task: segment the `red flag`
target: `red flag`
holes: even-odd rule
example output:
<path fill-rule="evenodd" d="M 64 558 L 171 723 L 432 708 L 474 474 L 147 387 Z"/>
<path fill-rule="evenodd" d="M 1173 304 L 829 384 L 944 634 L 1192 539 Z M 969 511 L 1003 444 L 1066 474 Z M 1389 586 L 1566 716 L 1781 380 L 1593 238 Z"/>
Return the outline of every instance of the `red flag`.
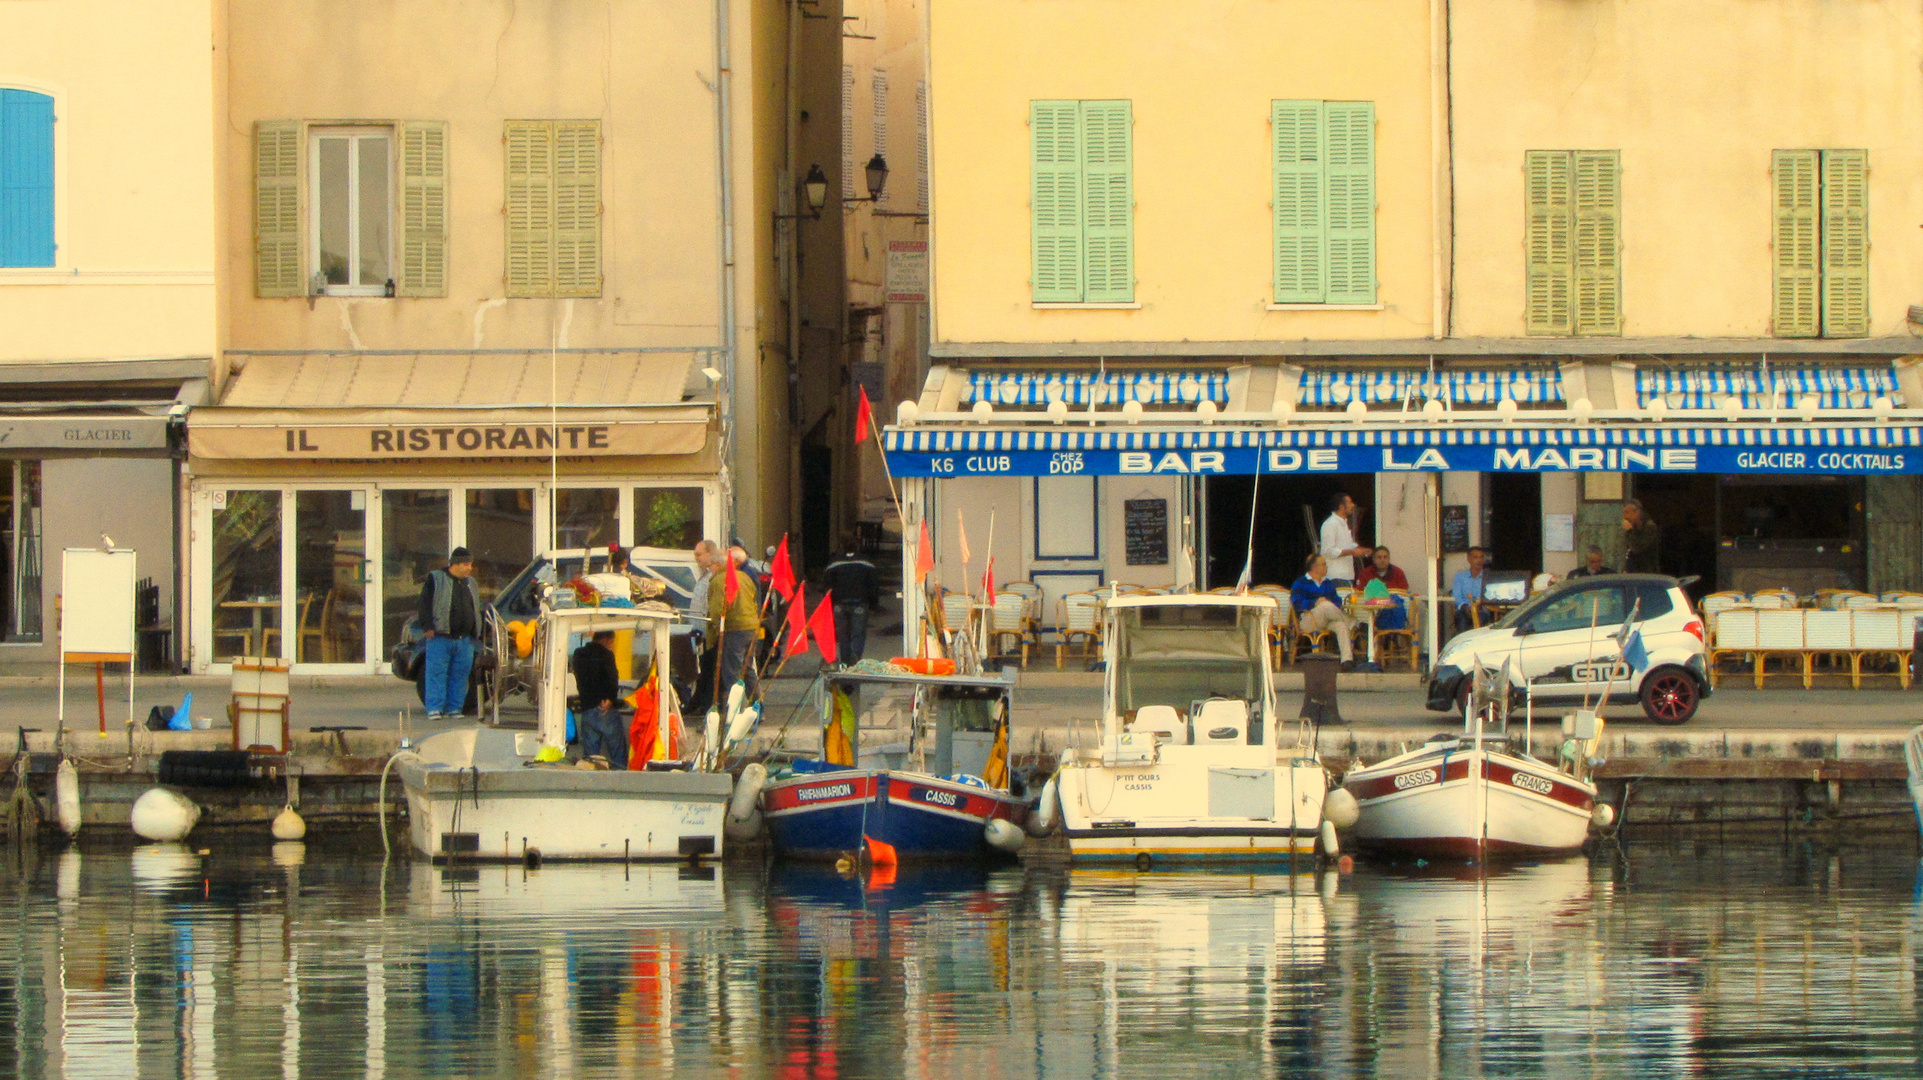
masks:
<path fill-rule="evenodd" d="M 992 599 L 995 594 L 994 579 L 994 559 L 991 552 L 987 560 L 981 584 L 983 595 Z"/>
<path fill-rule="evenodd" d="M 934 560 L 929 530 L 925 516 L 921 521 L 916 559 L 916 577 L 918 582 L 923 581 L 934 568 Z"/>
<path fill-rule="evenodd" d="M 724 599 L 727 605 L 731 608 L 735 602 L 739 591 L 733 552 L 730 550 L 726 553 L 724 575 Z"/>
<path fill-rule="evenodd" d="M 871 406 L 865 392 L 865 387 L 858 386 L 859 401 L 856 419 L 856 430 L 854 440 L 858 445 L 867 438 L 872 425 Z"/>
<path fill-rule="evenodd" d="M 806 618 L 805 597 L 805 587 L 797 586 L 795 594 L 790 603 L 786 619 L 787 629 L 785 656 L 791 658 L 806 651 L 808 623 Z"/>
<path fill-rule="evenodd" d="M 788 538 L 784 533 L 772 562 L 770 572 L 770 586 L 785 600 L 793 600 L 796 593 L 797 581 L 792 568 L 788 551 Z"/>
<path fill-rule="evenodd" d="M 832 609 L 832 591 L 826 593 L 820 603 L 809 617 L 807 625 L 825 662 L 830 663 L 836 662 L 838 655 L 838 649 Z"/>

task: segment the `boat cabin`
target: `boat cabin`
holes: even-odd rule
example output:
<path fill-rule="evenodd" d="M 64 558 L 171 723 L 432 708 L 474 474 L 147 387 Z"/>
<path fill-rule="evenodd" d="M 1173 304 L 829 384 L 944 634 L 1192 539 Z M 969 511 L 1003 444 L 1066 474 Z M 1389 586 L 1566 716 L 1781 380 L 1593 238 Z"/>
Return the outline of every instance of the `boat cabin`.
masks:
<path fill-rule="evenodd" d="M 626 654 L 634 658 L 633 680 L 623 680 L 623 688 L 646 682 L 652 671 L 668 671 L 671 631 L 678 613 L 666 604 L 650 602 L 633 607 L 555 606 L 546 610 L 537 630 L 532 654 L 538 661 L 537 701 L 539 738 L 543 745 L 566 749 L 567 715 L 577 691 L 570 663 L 574 651 L 602 630 L 616 632 L 616 658 Z M 657 723 L 667 723 L 671 706 L 670 693 L 656 694 Z M 554 593 L 564 605 L 568 597 L 563 589 Z M 623 648 L 622 637 L 631 637 L 631 648 Z"/>
<path fill-rule="evenodd" d="M 1247 756 L 1253 766 L 1274 765 L 1278 718 L 1272 683 L 1267 634 L 1278 605 L 1269 597 L 1212 595 L 1118 597 L 1107 604 L 1105 616 L 1106 701 L 1103 754 L 1110 764 L 1180 759 L 1187 754 L 1223 763 Z"/>

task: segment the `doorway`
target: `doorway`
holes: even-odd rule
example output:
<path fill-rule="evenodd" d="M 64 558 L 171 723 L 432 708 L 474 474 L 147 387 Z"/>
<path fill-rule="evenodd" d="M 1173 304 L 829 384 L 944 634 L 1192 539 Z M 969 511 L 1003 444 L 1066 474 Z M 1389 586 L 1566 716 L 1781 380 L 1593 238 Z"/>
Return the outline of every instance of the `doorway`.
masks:
<path fill-rule="evenodd" d="M 1542 511 L 1540 474 L 1532 472 L 1492 472 L 1483 474 L 1484 547 L 1488 548 L 1490 569 L 1522 570 L 1534 575 L 1542 570 Z"/>
<path fill-rule="evenodd" d="M 1202 587 L 1209 588 L 1236 585 L 1246 561 L 1252 563 L 1252 583 L 1288 585 L 1301 575 L 1307 555 L 1316 549 L 1318 532 L 1338 491 L 1350 495 L 1358 507 L 1354 530 L 1358 543 L 1370 543 L 1377 535 L 1374 511 L 1376 480 L 1374 473 L 1270 476 L 1226 476 L 1206 478 L 1207 530 Z M 1250 521 L 1252 497 L 1254 516 L 1252 559 Z"/>

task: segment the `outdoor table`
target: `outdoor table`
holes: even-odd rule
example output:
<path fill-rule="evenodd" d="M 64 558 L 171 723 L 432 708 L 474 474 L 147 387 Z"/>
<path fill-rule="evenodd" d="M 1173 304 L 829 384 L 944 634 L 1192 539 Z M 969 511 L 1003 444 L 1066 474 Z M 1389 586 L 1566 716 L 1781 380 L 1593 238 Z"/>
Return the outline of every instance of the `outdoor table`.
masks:
<path fill-rule="evenodd" d="M 221 602 L 220 607 L 239 610 L 250 610 L 252 627 L 249 633 L 247 655 L 253 655 L 253 649 L 257 643 L 264 651 L 264 617 L 267 610 L 277 610 L 281 605 L 278 599 L 272 600 L 237 600 Z"/>

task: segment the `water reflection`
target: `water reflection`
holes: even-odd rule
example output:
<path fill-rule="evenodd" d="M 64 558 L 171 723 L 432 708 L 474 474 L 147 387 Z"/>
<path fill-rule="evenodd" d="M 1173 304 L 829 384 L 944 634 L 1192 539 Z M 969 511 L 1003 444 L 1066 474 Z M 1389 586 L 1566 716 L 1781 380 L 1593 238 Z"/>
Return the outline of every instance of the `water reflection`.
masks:
<path fill-rule="evenodd" d="M 1338 1077 L 1916 1075 L 1919 1042 L 1914 941 L 1923 924 L 1922 869 L 1908 853 L 1706 846 L 1631 848 L 1629 860 L 1573 860 L 1484 874 L 1462 867 L 1361 870 L 1356 875 L 919 870 L 863 879 L 816 867 L 441 867 L 370 859 L 364 837 L 206 852 L 178 845 L 9 850 L 0 892 L 15 913 L 0 932 L 0 1076 L 203 1077 L 632 1076 L 648 1072 L 834 1077 L 1333 1076 Z"/>

